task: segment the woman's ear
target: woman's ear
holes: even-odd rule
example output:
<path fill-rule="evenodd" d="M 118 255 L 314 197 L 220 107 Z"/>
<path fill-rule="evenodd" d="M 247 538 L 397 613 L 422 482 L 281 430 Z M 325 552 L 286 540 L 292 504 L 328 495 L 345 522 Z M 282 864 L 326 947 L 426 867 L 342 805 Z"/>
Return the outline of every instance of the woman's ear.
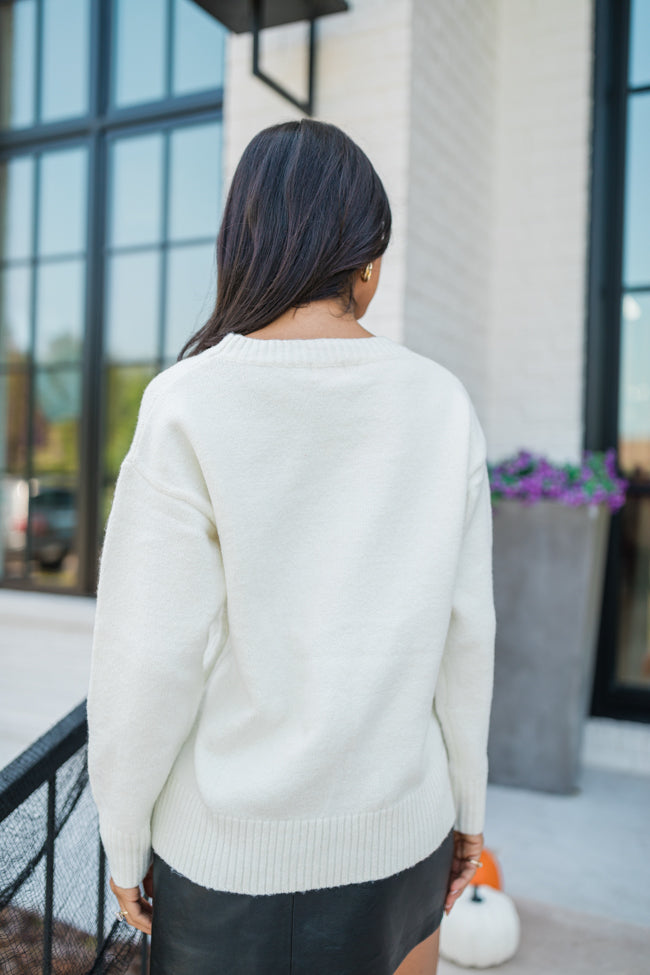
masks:
<path fill-rule="evenodd" d="M 372 266 L 370 269 L 370 262 L 358 270 L 355 274 L 353 286 L 353 303 L 355 318 L 359 319 L 364 315 L 377 289 L 380 273 L 382 257 L 381 257 L 372 260 Z"/>

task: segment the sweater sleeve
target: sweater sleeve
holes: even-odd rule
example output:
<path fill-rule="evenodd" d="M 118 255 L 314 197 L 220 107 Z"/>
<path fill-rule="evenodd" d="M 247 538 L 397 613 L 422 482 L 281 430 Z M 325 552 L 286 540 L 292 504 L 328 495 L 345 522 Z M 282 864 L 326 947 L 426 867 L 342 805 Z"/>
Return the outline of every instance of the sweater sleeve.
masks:
<path fill-rule="evenodd" d="M 157 483 L 127 455 L 120 468 L 101 552 L 87 704 L 89 781 L 99 815 L 100 834 L 115 883 L 126 888 L 139 885 L 151 863 L 150 820 L 154 803 L 195 720 L 202 694 L 209 654 L 221 638 L 225 597 L 225 580 L 216 526 L 202 509 Z"/>
<path fill-rule="evenodd" d="M 456 808 L 455 828 L 463 833 L 475 834 L 483 832 L 488 771 L 487 745 L 493 685 L 496 620 L 493 597 L 491 496 L 487 463 L 484 459 L 469 477 L 464 531 L 457 568 L 450 622 L 433 701 L 448 752 L 450 776 Z"/>

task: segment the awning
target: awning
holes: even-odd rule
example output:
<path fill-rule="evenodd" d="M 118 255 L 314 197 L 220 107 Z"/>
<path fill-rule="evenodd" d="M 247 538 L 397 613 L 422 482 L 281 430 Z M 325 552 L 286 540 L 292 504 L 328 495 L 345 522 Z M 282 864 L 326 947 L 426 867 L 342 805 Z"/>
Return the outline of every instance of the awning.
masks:
<path fill-rule="evenodd" d="M 316 37 L 316 22 L 318 18 L 331 14 L 345 12 L 349 9 L 346 0 L 193 0 L 202 8 L 234 33 L 253 32 L 252 74 L 308 115 L 314 114 Z M 305 100 L 298 99 L 281 84 L 263 71 L 260 66 L 260 32 L 265 28 L 286 25 L 301 21 L 309 21 L 308 60 L 308 94 Z"/>

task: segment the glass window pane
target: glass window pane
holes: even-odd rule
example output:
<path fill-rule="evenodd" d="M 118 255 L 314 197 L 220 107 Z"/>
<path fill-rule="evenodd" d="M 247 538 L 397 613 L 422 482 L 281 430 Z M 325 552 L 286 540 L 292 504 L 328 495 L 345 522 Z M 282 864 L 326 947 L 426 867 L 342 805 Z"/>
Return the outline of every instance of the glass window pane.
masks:
<path fill-rule="evenodd" d="M 650 476 L 650 294 L 636 294 L 624 296 L 621 329 L 621 360 L 619 418 L 619 463 L 626 476 Z"/>
<path fill-rule="evenodd" d="M 650 93 L 630 96 L 628 100 L 628 129 L 626 175 L 625 233 L 624 244 L 624 282 L 627 287 L 650 284 Z"/>
<path fill-rule="evenodd" d="M 76 480 L 68 476 L 49 476 L 45 480 L 36 479 L 30 503 L 30 549 L 29 576 L 38 585 L 56 585 L 74 588 L 78 586 L 77 526 L 78 520 L 77 510 L 78 496 Z"/>
<path fill-rule="evenodd" d="M 205 323 L 213 310 L 216 297 L 215 247 L 212 243 L 202 245 L 170 248 L 168 268 L 165 343 L 165 359 L 175 361 L 182 347 L 189 337 Z"/>
<path fill-rule="evenodd" d="M 85 114 L 88 109 L 89 74 L 88 70 L 89 50 L 89 20 L 90 0 L 47 0 L 43 5 L 43 45 L 42 102 L 42 120 L 49 121 Z"/>
<path fill-rule="evenodd" d="M 618 682 L 628 687 L 650 690 L 650 669 L 648 665 L 648 650 L 650 646 L 650 497 L 628 495 L 620 514 L 620 549 L 621 571 L 617 573 L 619 580 L 619 618 L 616 663 L 616 677 Z"/>
<path fill-rule="evenodd" d="M 161 0 L 114 0 L 113 17 L 115 25 L 113 51 L 114 76 L 113 83 L 113 101 L 118 107 L 158 99 L 165 95 L 166 9 L 167 4 Z"/>
<path fill-rule="evenodd" d="M 630 56 L 629 85 L 637 86 L 650 84 L 650 0 L 632 0 L 631 7 Z"/>
<path fill-rule="evenodd" d="M 79 360 L 82 353 L 85 288 L 85 262 L 80 260 L 42 264 L 37 271 L 37 303 L 35 356 L 40 363 L 68 362 Z"/>
<path fill-rule="evenodd" d="M 0 63 L 2 67 L 2 83 L 0 87 L 0 128 L 24 127 L 34 124 L 35 95 L 36 0 L 22 0 L 22 2 L 8 5 L 0 4 Z"/>
<path fill-rule="evenodd" d="M 112 186 L 109 223 L 109 241 L 114 246 L 157 242 L 161 235 L 162 205 L 162 134 L 157 134 L 121 139 L 112 146 L 111 160 Z"/>
<path fill-rule="evenodd" d="M 56 151 L 44 155 L 41 162 L 41 187 L 38 249 L 41 256 L 85 252 L 87 200 L 87 152 L 84 146 Z"/>
<path fill-rule="evenodd" d="M 24 574 L 24 562 L 28 501 L 28 483 L 25 477 L 27 469 L 27 425 L 29 380 L 27 369 L 13 369 L 0 372 L 0 578 L 21 578 Z"/>
<path fill-rule="evenodd" d="M 33 479 L 31 496 L 29 500 L 29 577 L 39 585 L 77 587 L 79 579 L 79 560 L 77 554 L 77 507 L 78 501 L 77 478 L 74 474 L 54 473 Z"/>
<path fill-rule="evenodd" d="M 79 422 L 81 406 L 81 375 L 79 369 L 49 368 L 37 370 L 35 384 L 35 407 L 33 427 L 33 464 L 34 476 L 31 483 L 30 512 L 30 575 L 38 581 L 73 586 L 77 583 L 78 561 L 76 553 L 77 513 L 77 484 L 79 465 Z"/>
<path fill-rule="evenodd" d="M 0 259 L 6 260 L 25 258 L 31 256 L 32 250 L 33 180 L 34 162 L 31 156 L 21 156 L 0 164 Z"/>
<path fill-rule="evenodd" d="M 222 87 L 223 83 L 224 65 L 224 39 L 227 31 L 216 19 L 205 11 L 193 0 L 175 0 L 174 23 L 174 67 L 173 88 L 174 94 L 183 94 L 200 90 Z"/>
<path fill-rule="evenodd" d="M 35 474 L 58 473 L 74 474 L 78 468 L 78 426 L 81 407 L 81 373 L 79 368 L 55 368 L 37 368 L 35 387 L 35 410 L 33 428 L 33 469 Z"/>
<path fill-rule="evenodd" d="M 181 127 L 171 134 L 171 169 L 169 211 L 169 237 L 173 240 L 202 237 L 216 237 L 220 215 L 221 197 L 221 123 L 216 122 L 208 124 Z"/>
<path fill-rule="evenodd" d="M 24 576 L 27 516 L 29 503 L 28 482 L 21 472 L 5 470 L 0 476 L 0 579 L 17 579 Z M 10 397 L 12 393 L 7 392 L 5 377 L 0 376 L 0 403 L 11 403 Z M 10 414 L 8 422 L 11 427 L 15 425 Z M 21 436 L 25 435 L 21 430 Z M 20 418 L 24 420 L 24 415 Z"/>
<path fill-rule="evenodd" d="M 0 416 L 1 420 L 0 433 L 0 469 L 5 473 L 21 476 L 27 471 L 27 422 L 28 400 L 28 369 L 20 368 L 0 371 Z"/>
<path fill-rule="evenodd" d="M 112 362 L 150 361 L 158 355 L 160 254 L 153 252 L 113 256 L 110 261 L 109 270 L 106 351 L 107 358 Z"/>
<path fill-rule="evenodd" d="M 150 364 L 134 366 L 107 366 L 105 372 L 105 390 L 104 413 L 106 420 L 106 426 L 104 442 L 104 479 L 113 482 L 117 477 L 120 465 L 131 443 L 135 429 L 138 412 L 144 388 L 157 372 L 156 365 Z"/>
<path fill-rule="evenodd" d="M 101 490 L 100 497 L 98 535 L 100 542 L 100 550 L 105 533 L 108 516 L 113 503 L 115 488 L 115 481 L 103 486 Z"/>
<path fill-rule="evenodd" d="M 16 364 L 26 359 L 30 343 L 29 327 L 30 317 L 30 294 L 31 270 L 27 267 L 8 267 L 0 272 L 0 362 Z"/>

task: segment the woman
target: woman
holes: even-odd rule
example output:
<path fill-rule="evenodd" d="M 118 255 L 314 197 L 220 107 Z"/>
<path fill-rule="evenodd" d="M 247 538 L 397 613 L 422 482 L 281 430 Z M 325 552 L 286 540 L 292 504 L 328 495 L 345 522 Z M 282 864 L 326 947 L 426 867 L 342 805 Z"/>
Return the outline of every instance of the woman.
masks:
<path fill-rule="evenodd" d="M 217 244 L 218 292 L 213 316 L 144 391 L 132 442 L 119 473 L 101 555 L 88 704 L 90 778 L 120 917 L 151 936 L 151 975 L 303 975 L 385 975 L 436 971 L 439 925 L 474 875 L 482 851 L 495 627 L 491 559 L 492 525 L 485 438 L 466 388 L 446 367 L 358 324 L 375 293 L 391 229 L 391 213 L 382 183 L 362 150 L 336 126 L 305 119 L 266 128 L 245 149 L 229 191 Z"/>

